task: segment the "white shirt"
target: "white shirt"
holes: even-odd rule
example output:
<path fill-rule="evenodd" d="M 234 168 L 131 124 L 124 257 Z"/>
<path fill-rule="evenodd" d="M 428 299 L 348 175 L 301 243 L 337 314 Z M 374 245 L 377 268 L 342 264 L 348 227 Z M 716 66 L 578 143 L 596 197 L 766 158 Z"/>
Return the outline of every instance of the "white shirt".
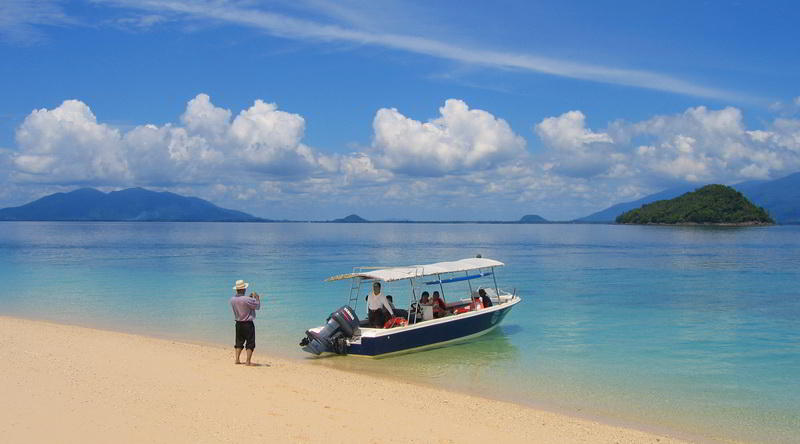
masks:
<path fill-rule="evenodd" d="M 391 306 L 386 298 L 382 292 L 375 294 L 372 290 L 368 296 L 368 306 L 369 310 L 377 310 L 381 308 L 381 306 L 386 307 L 389 312 L 394 316 L 393 310 Z"/>

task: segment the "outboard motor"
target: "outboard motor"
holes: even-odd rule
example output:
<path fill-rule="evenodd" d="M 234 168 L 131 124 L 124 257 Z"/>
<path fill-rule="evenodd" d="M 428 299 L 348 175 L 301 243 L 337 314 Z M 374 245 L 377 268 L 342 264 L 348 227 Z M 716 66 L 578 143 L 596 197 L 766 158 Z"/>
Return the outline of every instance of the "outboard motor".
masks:
<path fill-rule="evenodd" d="M 318 355 L 324 352 L 331 352 L 339 354 L 345 354 L 347 350 L 346 340 L 354 336 L 359 327 L 359 320 L 352 308 L 348 306 L 342 306 L 328 317 L 327 322 L 318 333 L 310 330 L 306 331 L 306 337 L 301 340 L 300 345 L 304 351 Z"/>

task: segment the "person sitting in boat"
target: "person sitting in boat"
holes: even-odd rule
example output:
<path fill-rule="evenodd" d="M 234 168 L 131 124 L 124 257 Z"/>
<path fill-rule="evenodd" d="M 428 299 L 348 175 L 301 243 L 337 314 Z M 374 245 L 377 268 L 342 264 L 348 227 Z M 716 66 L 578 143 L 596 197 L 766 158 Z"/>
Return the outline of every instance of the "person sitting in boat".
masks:
<path fill-rule="evenodd" d="M 393 299 L 392 295 L 387 295 L 386 298 L 393 311 L 394 315 L 394 317 L 398 317 L 406 319 L 408 319 L 408 310 L 401 309 L 397 309 L 394 305 L 393 303 Z"/>
<path fill-rule="evenodd" d="M 434 318 L 439 318 L 447 314 L 447 308 L 444 299 L 440 295 L 438 291 L 434 291 L 432 297 L 432 302 L 433 308 Z"/>
<path fill-rule="evenodd" d="M 385 308 L 393 318 L 394 314 L 394 310 L 381 291 L 381 284 L 378 282 L 374 282 L 372 291 L 368 295 L 367 299 L 368 305 L 368 315 L 369 325 L 374 328 L 382 328 L 388 318 L 386 316 L 383 309 Z"/>
<path fill-rule="evenodd" d="M 420 304 L 425 305 L 431 305 L 430 295 L 427 291 L 423 291 L 420 297 Z"/>
<path fill-rule="evenodd" d="M 419 303 L 416 308 L 417 320 L 426 320 L 433 319 L 433 302 L 428 291 L 423 291 L 420 296 Z"/>
<path fill-rule="evenodd" d="M 481 300 L 484 309 L 492 306 L 493 305 L 491 300 L 488 296 L 485 290 L 486 289 L 481 288 L 478 290 L 478 294 Z"/>
<path fill-rule="evenodd" d="M 469 307 L 470 310 L 479 310 L 483 308 L 484 308 L 482 300 L 479 294 L 475 294 L 472 296 L 472 300 Z"/>

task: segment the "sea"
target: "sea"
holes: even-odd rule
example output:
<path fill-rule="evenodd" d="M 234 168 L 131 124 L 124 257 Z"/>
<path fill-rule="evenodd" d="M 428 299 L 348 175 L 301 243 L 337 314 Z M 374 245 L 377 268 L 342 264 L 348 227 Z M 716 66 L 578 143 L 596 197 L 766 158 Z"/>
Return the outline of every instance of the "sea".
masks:
<path fill-rule="evenodd" d="M 193 342 L 232 345 L 234 332 L 229 299 L 235 279 L 244 279 L 265 298 L 256 322 L 258 347 L 256 357 L 262 352 L 320 365 L 462 391 L 616 424 L 701 440 L 738 440 L 750 442 L 798 442 L 800 438 L 800 226 L 749 227 L 682 227 L 557 224 L 445 224 L 0 222 L 0 314 L 93 327 Z M 352 271 L 354 266 L 401 266 L 473 257 L 478 254 L 507 264 L 496 272 L 499 287 L 515 291 L 522 299 L 496 330 L 477 339 L 452 346 L 382 359 L 345 357 L 311 358 L 297 346 L 307 328 L 323 324 L 328 314 L 348 301 L 349 281 L 325 282 L 326 277 Z M 386 288 L 400 306 L 408 294 L 407 282 Z M 505 412 L 495 411 L 485 415 L 502 417 Z M 125 350 L 104 350 L 109 356 Z"/>

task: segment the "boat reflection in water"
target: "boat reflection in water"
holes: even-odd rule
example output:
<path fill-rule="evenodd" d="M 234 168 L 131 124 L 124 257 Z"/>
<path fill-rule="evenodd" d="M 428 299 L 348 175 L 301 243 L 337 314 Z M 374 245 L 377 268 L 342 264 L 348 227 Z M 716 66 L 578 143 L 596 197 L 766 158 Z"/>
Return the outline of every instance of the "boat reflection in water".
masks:
<path fill-rule="evenodd" d="M 501 326 L 478 338 L 441 348 L 379 359 L 350 359 L 337 355 L 330 355 L 330 358 L 312 360 L 313 364 L 342 370 L 369 374 L 449 389 L 466 390 L 488 396 L 498 396 L 498 391 L 505 392 L 509 390 L 502 378 L 508 371 L 521 365 L 521 355 L 517 346 L 513 344 L 510 338 L 522 329 L 514 324 Z"/>

